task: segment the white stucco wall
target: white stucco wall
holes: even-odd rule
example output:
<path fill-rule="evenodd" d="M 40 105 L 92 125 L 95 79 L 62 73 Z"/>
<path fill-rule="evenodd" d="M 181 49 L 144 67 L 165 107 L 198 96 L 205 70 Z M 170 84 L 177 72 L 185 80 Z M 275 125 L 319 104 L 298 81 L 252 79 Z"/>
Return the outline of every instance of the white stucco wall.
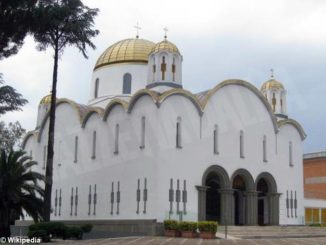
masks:
<path fill-rule="evenodd" d="M 180 95 L 169 96 L 158 108 L 147 94 L 139 98 L 129 114 L 119 105 L 115 106 L 104 122 L 101 116 L 95 113 L 89 118 L 84 128 L 81 127 L 80 119 L 75 109 L 69 103 L 63 103 L 57 106 L 55 140 L 54 181 L 52 193 L 53 206 L 55 197 L 55 190 L 62 189 L 62 202 L 61 217 L 52 215 L 52 220 L 61 219 L 65 220 L 74 219 L 155 219 L 161 221 L 169 217 L 169 195 L 170 181 L 172 177 L 174 191 L 178 178 L 180 181 L 180 189 L 183 190 L 183 181 L 186 180 L 188 197 L 187 204 L 187 213 L 183 218 L 187 220 L 196 220 L 198 209 L 198 194 L 195 186 L 201 184 L 203 174 L 210 165 L 218 165 L 223 167 L 230 178 L 237 169 L 245 169 L 249 171 L 254 182 L 260 173 L 267 172 L 273 176 L 277 184 L 277 192 L 281 194 L 280 201 L 280 224 L 301 224 L 304 215 L 303 204 L 302 143 L 299 132 L 294 126 L 286 124 L 276 134 L 270 115 L 258 96 L 246 87 L 237 85 L 229 85 L 220 89 L 209 99 L 202 117 L 190 99 Z M 43 148 L 47 141 L 48 121 L 45 125 L 39 143 L 36 136 L 30 136 L 24 149 L 33 151 L 33 158 L 39 162 L 38 171 L 44 173 L 43 165 Z M 296 192 L 298 203 L 297 217 L 287 217 L 286 206 L 286 190 Z M 95 183 L 97 188 L 97 197 L 96 214 L 93 215 L 93 203 L 91 207 L 92 214 L 88 215 L 88 204 L 89 184 L 93 192 Z M 70 216 L 70 204 L 71 188 L 78 187 L 78 214 Z M 219 155 L 213 153 L 213 132 L 215 123 L 219 128 Z M 145 148 L 140 150 L 141 120 L 144 115 L 146 119 Z M 176 148 L 176 123 L 179 116 L 181 120 L 181 135 L 182 149 Z M 114 154 L 115 124 L 119 124 L 119 154 Z M 244 158 L 239 157 L 239 138 L 240 130 L 244 131 Z M 145 177 L 147 181 L 148 197 L 146 214 L 144 212 L 143 191 Z M 138 178 L 140 180 L 141 200 L 139 205 L 140 213 L 136 213 L 137 206 L 136 195 Z M 119 214 L 117 214 L 116 194 L 118 180 L 120 184 L 121 200 Z M 92 160 L 92 136 L 95 129 L 97 137 L 96 146 L 96 158 Z M 110 197 L 112 181 L 114 185 L 115 200 L 114 205 L 114 213 L 110 214 L 111 208 Z M 262 143 L 264 134 L 267 138 L 267 162 L 263 162 L 263 150 Z M 289 140 L 293 145 L 293 166 L 289 166 Z M 78 136 L 78 162 L 74 163 L 75 136 Z M 110 91 L 119 87 L 107 81 L 105 91 Z M 176 218 L 176 202 L 174 201 L 172 218 Z M 110 71 L 98 69 L 98 74 L 94 74 L 94 79 L 102 73 Z M 146 80 L 136 80 L 139 86 L 145 86 Z M 134 69 L 144 69 L 140 66 Z M 118 80 L 117 75 L 113 79 Z M 182 201 L 179 208 L 182 209 Z M 144 81 L 144 85 L 139 82 Z"/>

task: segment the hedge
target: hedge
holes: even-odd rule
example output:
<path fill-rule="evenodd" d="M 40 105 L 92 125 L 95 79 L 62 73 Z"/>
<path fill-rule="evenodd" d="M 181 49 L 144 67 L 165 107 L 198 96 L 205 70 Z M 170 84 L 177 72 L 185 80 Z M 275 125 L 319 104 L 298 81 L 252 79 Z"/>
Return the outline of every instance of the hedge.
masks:
<path fill-rule="evenodd" d="M 204 231 L 205 232 L 211 232 L 216 233 L 217 231 L 218 223 L 214 221 L 201 221 L 199 222 L 198 223 L 198 228 L 200 232 Z"/>

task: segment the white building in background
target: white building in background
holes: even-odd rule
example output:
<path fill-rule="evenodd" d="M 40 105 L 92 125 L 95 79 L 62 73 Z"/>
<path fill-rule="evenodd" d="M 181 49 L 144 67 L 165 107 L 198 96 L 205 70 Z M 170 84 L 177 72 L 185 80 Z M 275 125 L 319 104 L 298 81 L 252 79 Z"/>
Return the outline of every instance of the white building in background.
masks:
<path fill-rule="evenodd" d="M 220 223 L 240 225 L 255 225 L 302 224 L 304 219 L 303 196 L 303 175 L 302 142 L 306 136 L 299 123 L 288 117 L 284 85 L 272 78 L 263 84 L 260 90 L 248 82 L 234 79 L 221 82 L 211 89 L 196 94 L 183 89 L 182 72 L 182 56 L 178 48 L 166 38 L 157 44 L 143 39 L 136 38 L 122 40 L 110 46 L 99 58 L 95 66 L 90 86 L 90 97 L 87 105 L 82 105 L 68 99 L 58 99 L 56 110 L 54 170 L 54 180 L 52 192 L 52 220 L 63 220 L 77 223 L 86 221 L 110 226 L 115 224 L 120 233 L 145 233 L 164 219 L 203 220 L 216 220 Z M 45 173 L 46 152 L 50 96 L 45 96 L 40 103 L 36 129 L 28 133 L 24 141 L 24 148 L 38 162 L 37 171 Z"/>

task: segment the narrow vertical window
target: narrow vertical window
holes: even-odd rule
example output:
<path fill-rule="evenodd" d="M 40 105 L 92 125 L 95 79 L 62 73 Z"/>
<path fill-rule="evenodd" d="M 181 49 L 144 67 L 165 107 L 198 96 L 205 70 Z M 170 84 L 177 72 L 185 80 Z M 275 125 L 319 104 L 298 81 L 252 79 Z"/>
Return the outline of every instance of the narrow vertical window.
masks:
<path fill-rule="evenodd" d="M 97 78 L 95 82 L 94 93 L 94 98 L 98 98 L 99 83 L 99 78 Z"/>
<path fill-rule="evenodd" d="M 162 76 L 162 80 L 165 80 L 166 67 L 165 56 L 163 56 L 162 59 L 161 68 Z"/>
<path fill-rule="evenodd" d="M 244 158 L 244 133 L 241 129 L 240 134 L 240 157 L 243 158 Z"/>
<path fill-rule="evenodd" d="M 175 63 L 175 58 L 173 58 L 172 71 L 172 80 L 175 81 L 176 66 Z"/>
<path fill-rule="evenodd" d="M 46 152 L 47 154 L 46 149 L 47 151 L 47 146 L 45 145 L 43 149 L 43 167 L 41 168 L 45 169 L 46 165 L 46 160 L 47 156 Z"/>
<path fill-rule="evenodd" d="M 145 118 L 144 115 L 141 119 L 141 138 L 140 147 L 141 149 L 145 148 Z"/>
<path fill-rule="evenodd" d="M 119 124 L 116 124 L 115 129 L 115 143 L 114 150 L 114 154 L 118 154 L 119 152 Z"/>
<path fill-rule="evenodd" d="M 176 129 L 176 148 L 182 148 L 181 139 L 181 118 L 179 117 L 177 118 Z"/>
<path fill-rule="evenodd" d="M 90 158 L 95 159 L 96 157 L 96 131 L 93 131 L 92 147 L 92 157 Z"/>
<path fill-rule="evenodd" d="M 131 85 L 132 77 L 130 73 L 126 73 L 125 75 L 124 73 L 123 80 L 123 94 L 130 94 L 131 92 Z"/>
<path fill-rule="evenodd" d="M 292 141 L 290 141 L 289 144 L 289 165 L 292 166 L 293 166 L 293 148 Z"/>
<path fill-rule="evenodd" d="M 267 162 L 267 142 L 266 135 L 264 135 L 263 138 L 263 161 L 266 162 Z"/>
<path fill-rule="evenodd" d="M 61 166 L 61 141 L 59 141 L 58 146 L 58 166 Z"/>
<path fill-rule="evenodd" d="M 218 143 L 218 127 L 215 123 L 213 134 L 213 148 L 214 154 L 219 154 Z"/>
<path fill-rule="evenodd" d="M 77 163 L 78 159 L 78 136 L 75 136 L 75 140 L 74 155 L 74 163 Z"/>

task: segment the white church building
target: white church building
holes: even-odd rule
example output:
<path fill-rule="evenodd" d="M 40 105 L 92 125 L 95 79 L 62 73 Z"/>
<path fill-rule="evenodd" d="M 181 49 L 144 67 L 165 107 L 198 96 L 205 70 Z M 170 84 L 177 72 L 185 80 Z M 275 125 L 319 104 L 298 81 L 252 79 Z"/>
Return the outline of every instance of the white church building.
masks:
<path fill-rule="evenodd" d="M 165 37 L 163 41 L 156 43 L 138 38 L 121 40 L 108 47 L 98 59 L 93 71 L 88 104 L 83 105 L 68 99 L 57 99 L 55 134 L 54 179 L 52 193 L 52 220 L 61 220 L 69 223 L 90 222 L 99 225 L 114 225 L 119 232 L 132 231 L 146 232 L 165 219 L 200 220 L 217 220 L 220 224 L 239 225 L 298 225 L 304 222 L 303 189 L 303 157 L 302 142 L 306 136 L 300 124 L 288 116 L 286 93 L 284 86 L 273 78 L 263 83 L 260 90 L 248 82 L 235 79 L 226 80 L 207 91 L 195 93 L 183 89 L 182 72 L 183 57 L 177 47 Z M 25 136 L 23 147 L 38 163 L 36 170 L 45 174 L 46 152 L 49 121 L 50 94 L 39 103 L 36 128 Z"/>

